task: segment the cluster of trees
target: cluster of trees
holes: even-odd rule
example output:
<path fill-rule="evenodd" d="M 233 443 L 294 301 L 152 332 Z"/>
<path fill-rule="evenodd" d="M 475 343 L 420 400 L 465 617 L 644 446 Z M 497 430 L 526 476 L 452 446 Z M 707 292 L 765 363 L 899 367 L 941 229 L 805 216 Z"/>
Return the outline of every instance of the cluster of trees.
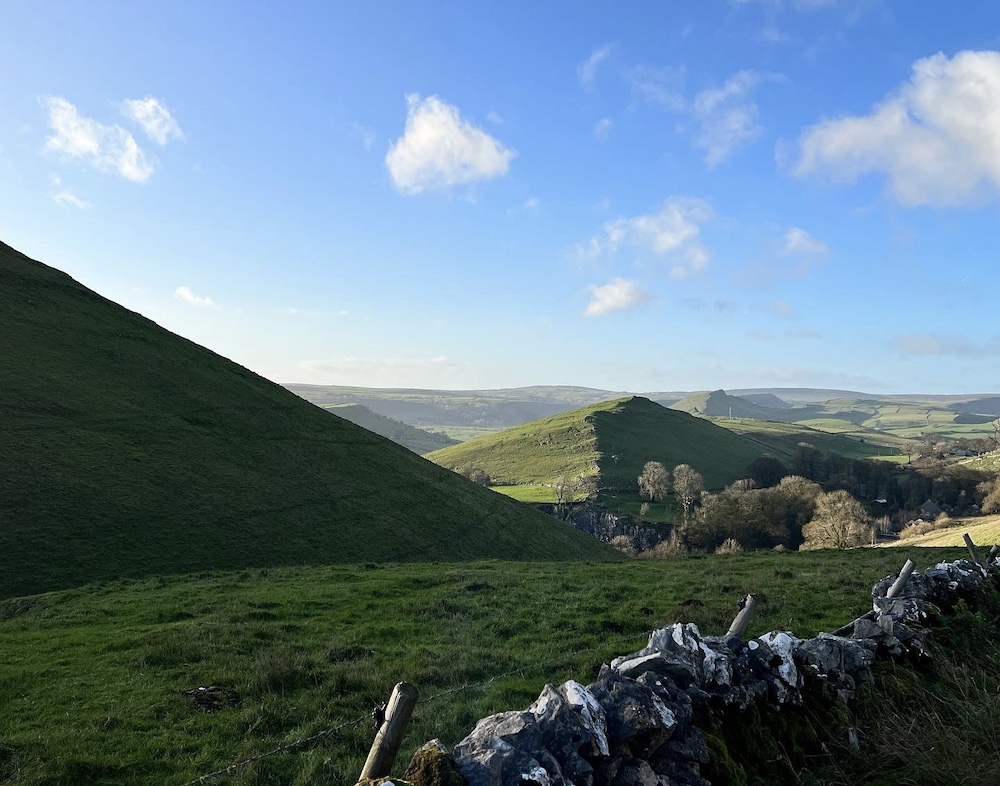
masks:
<path fill-rule="evenodd" d="M 889 530 L 888 512 L 916 511 L 929 498 L 960 513 L 980 508 L 985 512 L 1000 512 L 1000 480 L 966 467 L 929 462 L 904 472 L 890 463 L 852 459 L 834 454 L 823 454 L 811 445 L 801 443 L 789 469 L 778 459 L 764 454 L 748 466 L 747 477 L 716 493 L 705 492 L 701 475 L 687 464 L 668 469 L 658 462 L 647 462 L 637 480 L 640 493 L 652 502 L 664 500 L 672 491 L 685 512 L 677 530 L 677 535 L 689 549 L 715 550 L 728 542 L 746 550 L 779 547 L 791 548 L 847 548 L 872 543 L 876 530 Z M 877 520 L 861 500 L 867 500 L 880 516 Z"/>
<path fill-rule="evenodd" d="M 637 480 L 641 496 L 646 496 L 652 501 L 664 500 L 672 490 L 685 513 L 683 517 L 687 520 L 693 506 L 700 498 L 704 490 L 703 476 L 688 464 L 679 464 L 669 472 L 661 462 L 649 461 L 644 465 L 643 470 Z"/>

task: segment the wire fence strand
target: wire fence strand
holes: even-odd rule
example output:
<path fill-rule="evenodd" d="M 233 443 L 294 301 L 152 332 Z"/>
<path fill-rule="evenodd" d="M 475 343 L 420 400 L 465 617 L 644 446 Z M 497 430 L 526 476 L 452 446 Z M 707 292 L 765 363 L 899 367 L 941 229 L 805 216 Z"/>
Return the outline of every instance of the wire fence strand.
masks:
<path fill-rule="evenodd" d="M 484 680 L 466 683 L 440 691 L 420 700 L 418 709 L 449 696 L 477 688 L 484 688 L 501 680 L 525 674 L 567 662 L 582 655 L 604 652 L 610 647 L 636 639 L 636 635 L 619 634 L 606 640 L 603 644 L 563 653 L 557 656 L 494 675 Z M 325 738 L 345 728 L 356 727 L 371 720 L 371 716 L 366 714 L 359 717 L 339 724 L 311 735 L 281 744 L 267 751 L 250 756 L 185 783 L 181 786 L 201 786 L 217 778 L 234 775 L 244 768 L 260 760 L 301 748 Z"/>

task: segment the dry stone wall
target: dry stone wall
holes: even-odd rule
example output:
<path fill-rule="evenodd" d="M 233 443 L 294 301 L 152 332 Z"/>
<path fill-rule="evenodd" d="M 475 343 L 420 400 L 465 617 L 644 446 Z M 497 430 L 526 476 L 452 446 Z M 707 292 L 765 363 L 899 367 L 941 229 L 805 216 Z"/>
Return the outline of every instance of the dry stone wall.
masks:
<path fill-rule="evenodd" d="M 859 685 L 872 680 L 871 667 L 876 658 L 927 657 L 925 640 L 936 619 L 963 600 L 974 601 L 985 582 L 994 582 L 1000 573 L 1000 560 L 985 567 L 965 559 L 913 574 L 901 592 L 891 599 L 885 596 L 895 576 L 885 578 L 873 587 L 873 612 L 854 622 L 846 636 L 826 634 L 803 640 L 786 631 L 773 631 L 751 640 L 703 635 L 695 624 L 675 624 L 652 632 L 646 648 L 614 659 L 589 686 L 570 681 L 558 686 L 546 685 L 538 699 L 524 711 L 500 713 L 483 719 L 450 753 L 436 740 L 417 753 L 411 769 L 430 753 L 450 760 L 468 786 L 701 786 L 708 783 L 702 771 L 709 762 L 709 742 L 694 718 L 707 712 L 740 713 L 754 707 L 776 712 L 816 701 L 850 703 Z"/>

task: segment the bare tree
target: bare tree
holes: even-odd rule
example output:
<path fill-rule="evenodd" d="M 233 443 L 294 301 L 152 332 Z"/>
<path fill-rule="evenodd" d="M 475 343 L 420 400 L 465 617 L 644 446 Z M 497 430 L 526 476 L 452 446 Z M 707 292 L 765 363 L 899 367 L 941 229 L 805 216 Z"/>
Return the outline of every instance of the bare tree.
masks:
<path fill-rule="evenodd" d="M 686 521 L 694 503 L 699 499 L 704 489 L 703 476 L 687 464 L 681 464 L 674 467 L 672 475 L 674 491 L 683 509 Z"/>
<path fill-rule="evenodd" d="M 822 494 L 817 499 L 814 517 L 803 529 L 803 535 L 805 539 L 804 548 L 828 548 L 847 549 L 867 544 L 871 541 L 873 528 L 873 519 L 858 501 L 846 491 L 839 490 Z"/>
<path fill-rule="evenodd" d="M 644 465 L 642 473 L 637 480 L 641 495 L 648 496 L 651 501 L 656 501 L 664 499 L 670 490 L 670 476 L 663 464 L 655 461 L 649 461 Z"/>

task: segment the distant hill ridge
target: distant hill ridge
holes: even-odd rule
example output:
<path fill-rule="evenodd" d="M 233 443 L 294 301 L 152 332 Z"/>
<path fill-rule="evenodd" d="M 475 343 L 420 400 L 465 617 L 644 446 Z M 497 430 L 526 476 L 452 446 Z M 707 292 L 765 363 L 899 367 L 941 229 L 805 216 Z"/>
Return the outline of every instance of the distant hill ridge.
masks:
<path fill-rule="evenodd" d="M 690 464 L 703 475 L 708 488 L 719 488 L 745 475 L 746 466 L 763 452 L 759 445 L 701 418 L 664 407 L 644 397 L 632 396 L 579 408 L 427 454 L 427 458 L 452 469 L 477 467 L 485 471 L 494 482 L 505 484 L 551 484 L 561 476 L 594 478 L 600 488 L 632 488 L 646 461 L 661 461 L 669 468 L 682 463 Z"/>
<path fill-rule="evenodd" d="M 430 432 L 381 415 L 360 404 L 336 404 L 323 407 L 328 411 L 395 442 L 411 450 L 419 455 L 458 443 L 458 441 L 443 434 Z"/>
<path fill-rule="evenodd" d="M 0 597 L 33 593 L 102 579 L 285 564 L 390 560 L 540 559 L 609 558 L 605 546 L 523 505 L 475 485 L 419 457 L 404 448 L 314 406 L 244 368 L 170 332 L 87 289 L 72 278 L 0 244 Z"/>

